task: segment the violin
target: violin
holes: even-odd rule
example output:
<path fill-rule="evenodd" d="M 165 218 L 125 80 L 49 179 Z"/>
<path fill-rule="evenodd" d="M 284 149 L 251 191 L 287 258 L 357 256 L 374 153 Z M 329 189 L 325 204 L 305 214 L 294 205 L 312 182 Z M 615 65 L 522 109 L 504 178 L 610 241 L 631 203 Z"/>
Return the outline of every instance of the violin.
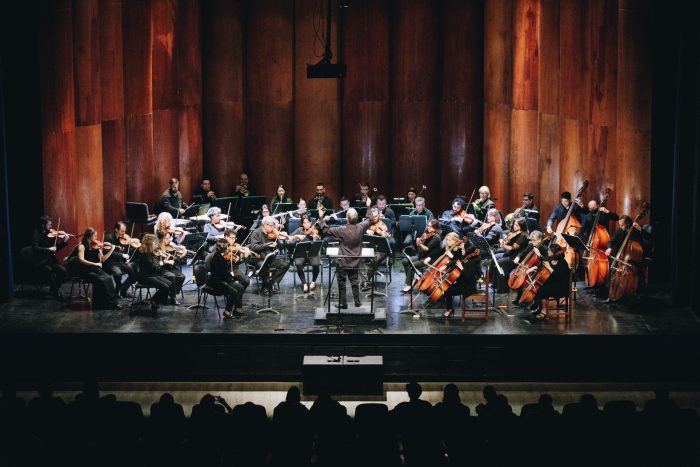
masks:
<path fill-rule="evenodd" d="M 495 222 L 490 222 L 486 223 L 482 223 L 482 225 L 477 229 L 477 233 L 481 235 L 485 234 L 487 232 L 495 225 Z"/>
<path fill-rule="evenodd" d="M 304 229 L 304 232 L 305 236 L 310 237 L 313 239 L 315 239 L 319 238 L 319 234 L 317 229 L 313 226 L 312 226 L 308 229 Z"/>
<path fill-rule="evenodd" d="M 126 247 L 139 248 L 141 244 L 140 240 L 136 238 L 133 238 L 126 234 L 124 234 L 124 236 L 118 238 L 118 241 L 120 245 Z"/>
<path fill-rule="evenodd" d="M 98 249 L 109 250 L 113 248 L 112 244 L 108 242 L 98 241 L 95 241 L 91 242 L 90 247 L 92 249 Z"/>
<path fill-rule="evenodd" d="M 267 233 L 267 235 L 268 239 L 273 240 L 285 240 L 289 239 L 289 237 L 288 233 L 283 231 L 274 230 L 272 231 Z"/>
<path fill-rule="evenodd" d="M 232 228 L 237 229 L 244 228 L 244 226 L 236 224 L 235 222 L 230 221 L 226 222 L 222 221 L 217 224 L 212 224 L 218 231 L 222 231 L 222 232 L 228 228 Z"/>
<path fill-rule="evenodd" d="M 193 257 L 196 253 L 195 251 L 187 250 L 184 246 L 169 244 L 161 246 L 161 250 L 171 255 L 176 259 L 182 259 L 186 257 Z"/>
<path fill-rule="evenodd" d="M 53 229 L 49 229 L 49 232 L 47 233 L 47 237 L 52 238 L 61 238 L 74 237 L 77 235 L 67 233 L 64 231 Z"/>
<path fill-rule="evenodd" d="M 238 251 L 236 243 L 232 245 L 231 244 L 223 254 L 224 259 L 233 263 L 234 263 L 238 262 L 240 258 L 239 255 L 234 254 Z"/>
<path fill-rule="evenodd" d="M 370 235 L 377 235 L 383 237 L 390 237 L 391 235 L 389 232 L 388 228 L 385 223 L 380 221 L 371 225 L 368 229 L 367 233 Z"/>
<path fill-rule="evenodd" d="M 426 241 L 432 237 L 436 235 L 436 233 L 434 232 L 427 232 L 422 235 L 422 236 L 417 239 L 422 243 Z"/>

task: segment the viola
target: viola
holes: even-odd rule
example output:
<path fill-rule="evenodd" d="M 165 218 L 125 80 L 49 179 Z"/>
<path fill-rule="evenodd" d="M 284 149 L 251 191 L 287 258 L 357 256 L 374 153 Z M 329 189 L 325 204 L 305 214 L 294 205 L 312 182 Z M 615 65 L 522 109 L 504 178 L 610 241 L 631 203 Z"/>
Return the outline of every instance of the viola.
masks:
<path fill-rule="evenodd" d="M 436 232 L 427 232 L 422 235 L 422 236 L 417 239 L 422 243 L 426 241 L 432 237 L 436 235 Z"/>
<path fill-rule="evenodd" d="M 237 254 L 236 256 L 235 252 L 230 248 L 234 246 L 232 244 L 223 254 L 224 259 L 233 263 L 235 263 L 239 261 L 240 258 Z"/>
<path fill-rule="evenodd" d="M 273 240 L 285 240 L 289 238 L 289 237 L 288 233 L 283 231 L 274 230 L 272 231 L 267 233 L 267 235 L 268 239 Z"/>
<path fill-rule="evenodd" d="M 625 238 L 621 246 L 610 267 L 612 271 L 609 288 L 609 297 L 613 302 L 632 297 L 636 293 L 639 281 L 639 266 L 643 260 L 643 247 L 639 242 L 630 238 L 634 225 L 629 227 Z M 649 210 L 649 204 L 645 202 L 639 215 L 634 219 L 633 224 L 636 223 L 644 217 Z"/>
<path fill-rule="evenodd" d="M 129 246 L 133 248 L 139 248 L 141 244 L 140 240 L 136 238 L 133 238 L 126 234 L 125 233 L 122 237 L 118 237 L 118 241 L 120 245 L 125 247 Z"/>
<path fill-rule="evenodd" d="M 478 234 L 482 235 L 489 231 L 495 224 L 495 222 L 486 222 L 488 223 L 483 223 L 477 230 Z"/>
<path fill-rule="evenodd" d="M 587 247 L 589 256 L 586 259 L 586 283 L 588 287 L 593 287 L 605 284 L 609 273 L 609 264 L 608 257 L 605 255 L 604 250 L 610 240 L 610 236 L 605 226 L 600 225 L 599 221 L 601 210 L 605 205 L 609 198 L 611 190 L 607 187 L 600 202 L 600 206 L 596 214 L 591 232 L 587 243 Z"/>
<path fill-rule="evenodd" d="M 368 232 L 371 235 L 377 235 L 383 237 L 390 237 L 391 235 L 389 232 L 388 228 L 384 222 L 380 221 L 373 224 L 369 227 Z"/>

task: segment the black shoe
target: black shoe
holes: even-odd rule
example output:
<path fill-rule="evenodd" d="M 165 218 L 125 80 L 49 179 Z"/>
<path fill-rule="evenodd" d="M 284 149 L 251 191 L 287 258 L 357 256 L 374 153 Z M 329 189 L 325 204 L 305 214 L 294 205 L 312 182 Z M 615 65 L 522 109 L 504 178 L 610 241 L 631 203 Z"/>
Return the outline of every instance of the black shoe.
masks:
<path fill-rule="evenodd" d="M 110 306 L 111 309 L 114 310 L 119 310 L 123 309 L 123 306 L 117 303 L 112 303 Z"/>
<path fill-rule="evenodd" d="M 334 304 L 334 307 L 340 309 L 346 309 L 348 308 L 347 303 L 342 303 L 340 304 Z"/>
<path fill-rule="evenodd" d="M 154 314 L 157 313 L 158 307 L 159 307 L 158 303 L 154 300 L 151 300 L 150 303 L 151 312 Z"/>
<path fill-rule="evenodd" d="M 539 309 L 539 304 L 537 302 L 533 302 L 530 306 L 530 310 L 534 311 L 538 311 Z"/>
<path fill-rule="evenodd" d="M 180 305 L 180 301 L 179 303 L 175 298 L 171 298 L 168 303 L 170 304 L 168 305 Z"/>
<path fill-rule="evenodd" d="M 128 290 L 122 290 L 124 291 L 120 291 L 120 297 L 123 298 L 130 298 L 132 297 L 128 294 Z"/>
<path fill-rule="evenodd" d="M 354 303 L 355 307 L 361 307 L 362 305 L 361 301 L 359 300 L 355 300 Z"/>
<path fill-rule="evenodd" d="M 232 312 L 228 310 L 226 310 L 222 313 L 224 319 L 229 319 L 233 318 Z"/>
<path fill-rule="evenodd" d="M 361 290 L 363 291 L 367 291 L 371 289 L 372 287 L 370 283 L 365 283 L 361 286 Z"/>
<path fill-rule="evenodd" d="M 270 296 L 272 295 L 272 291 L 269 289 L 265 288 L 261 290 L 260 294 L 264 296 Z"/>

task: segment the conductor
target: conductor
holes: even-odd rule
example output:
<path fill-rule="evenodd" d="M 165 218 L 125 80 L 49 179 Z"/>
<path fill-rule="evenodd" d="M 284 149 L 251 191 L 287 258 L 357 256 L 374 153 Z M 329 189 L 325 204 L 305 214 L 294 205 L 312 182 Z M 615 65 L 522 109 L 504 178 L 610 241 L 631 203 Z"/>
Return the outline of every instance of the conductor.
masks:
<path fill-rule="evenodd" d="M 347 309 L 346 288 L 346 280 L 349 276 L 355 305 L 357 307 L 361 306 L 358 275 L 361 262 L 362 244 L 364 234 L 371 224 L 368 219 L 358 224 L 358 213 L 354 208 L 350 208 L 346 213 L 347 224 L 339 227 L 329 227 L 326 223 L 323 210 L 319 210 L 319 227 L 325 235 L 329 235 L 339 239 L 340 264 L 337 272 L 339 292 L 339 304 L 334 305 L 338 308 Z"/>

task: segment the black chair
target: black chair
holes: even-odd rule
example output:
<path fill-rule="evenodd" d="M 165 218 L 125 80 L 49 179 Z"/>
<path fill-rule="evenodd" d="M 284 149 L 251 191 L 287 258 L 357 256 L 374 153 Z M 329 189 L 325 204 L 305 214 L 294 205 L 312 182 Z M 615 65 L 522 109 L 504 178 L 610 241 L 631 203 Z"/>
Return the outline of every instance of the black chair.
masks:
<path fill-rule="evenodd" d="M 22 281 L 20 289 L 23 293 L 25 284 L 34 285 L 39 292 L 43 287 L 48 284 L 43 277 L 39 274 L 35 265 L 34 256 L 34 251 L 32 246 L 26 246 L 20 250 L 21 277 Z"/>
<path fill-rule="evenodd" d="M 191 307 L 196 309 L 195 319 L 200 308 L 204 310 L 208 308 L 206 304 L 208 296 L 213 296 L 218 315 L 220 321 L 222 316 L 220 310 L 221 306 L 219 305 L 217 297 L 223 296 L 223 293 L 217 291 L 206 284 L 209 274 L 210 265 L 213 257 L 216 253 L 209 253 L 206 257 L 203 264 L 196 265 L 193 270 L 197 286 L 198 298 L 197 305 Z"/>
<path fill-rule="evenodd" d="M 132 299 L 130 303 L 130 307 L 132 310 L 138 293 L 139 303 L 151 299 L 151 289 L 155 289 L 155 287 L 146 284 L 140 283 L 138 280 L 132 284 Z M 138 277 L 139 269 L 137 263 L 132 262 L 132 265 L 135 276 Z M 146 290 L 145 300 L 143 297 L 143 291 Z"/>

